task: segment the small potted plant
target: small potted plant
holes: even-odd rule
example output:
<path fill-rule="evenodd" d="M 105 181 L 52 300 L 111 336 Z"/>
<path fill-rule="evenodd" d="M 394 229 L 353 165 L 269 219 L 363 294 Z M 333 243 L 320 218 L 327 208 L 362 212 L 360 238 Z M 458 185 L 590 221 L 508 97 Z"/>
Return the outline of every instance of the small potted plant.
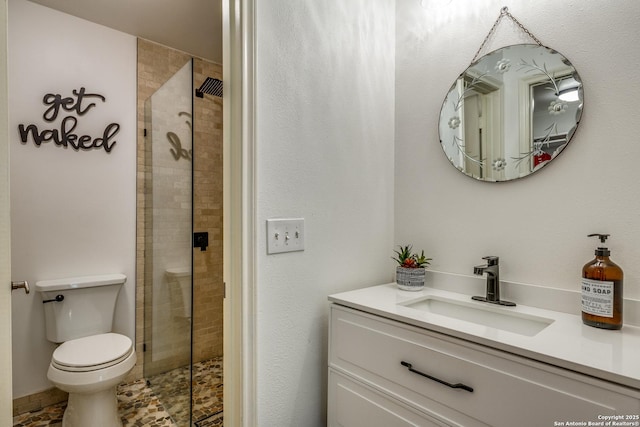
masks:
<path fill-rule="evenodd" d="M 412 253 L 412 245 L 400 246 L 398 251 L 394 251 L 397 257 L 392 257 L 398 264 L 396 271 L 396 282 L 401 290 L 416 291 L 420 290 L 424 287 L 425 281 L 425 275 L 426 267 L 430 264 L 431 258 L 426 258 L 423 249 L 420 254 Z"/>

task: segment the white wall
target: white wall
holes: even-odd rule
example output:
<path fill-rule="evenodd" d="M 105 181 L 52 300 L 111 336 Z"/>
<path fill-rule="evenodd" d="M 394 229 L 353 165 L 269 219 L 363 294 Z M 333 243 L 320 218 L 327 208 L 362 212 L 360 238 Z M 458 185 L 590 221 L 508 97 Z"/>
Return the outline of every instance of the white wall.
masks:
<path fill-rule="evenodd" d="M 640 92 L 638 33 L 637 24 L 640 20 L 640 1 L 622 0 L 613 5 L 599 0 L 503 0 L 451 1 L 446 5 L 432 0 L 424 10 L 417 0 L 397 0 L 396 51 L 395 242 L 411 242 L 434 258 L 433 270 L 472 275 L 472 266 L 482 263 L 481 256 L 500 255 L 502 279 L 550 287 L 577 290 L 582 266 L 591 259 L 598 242 L 585 237 L 591 232 L 610 233 L 609 246 L 614 260 L 623 267 L 625 274 L 625 297 L 640 299 L 640 233 L 638 184 L 640 180 L 637 105 Z M 581 123 L 572 141 L 563 154 L 538 173 L 520 180 L 499 184 L 477 182 L 454 169 L 444 155 L 438 139 L 438 120 L 441 103 L 454 79 L 467 67 L 498 15 L 502 6 L 508 6 L 511 13 L 546 45 L 559 51 L 573 63 L 583 80 L 585 91 L 585 108 Z M 484 53 L 505 45 L 531 41 L 506 17 Z"/>
<path fill-rule="evenodd" d="M 136 75 L 136 38 L 21 0 L 9 0 L 9 141 L 11 156 L 12 276 L 13 280 L 28 280 L 32 285 L 39 280 L 63 277 L 117 272 L 127 274 L 127 282 L 118 300 L 114 329 L 134 338 L 135 263 Z M 45 340 L 42 302 L 39 295 L 14 292 L 12 298 L 14 398 L 49 388 L 46 372 L 54 345 Z M 99 137 L 107 125 L 114 122 L 122 126 L 115 138 L 117 142 L 109 154 L 103 150 L 79 151 L 59 147 L 50 142 L 37 147 L 31 140 L 24 145 L 20 141 L 17 125 L 36 123 L 40 129 L 59 128 L 61 120 L 68 115 L 78 117 L 77 133 Z M 106 101 L 92 100 L 98 104 L 83 116 L 63 111 L 53 123 L 43 121 L 43 96 L 48 93 L 59 93 L 66 97 L 79 87 L 106 96 Z"/>
<path fill-rule="evenodd" d="M 257 329 L 257 426 L 325 426 L 328 294 L 392 281 L 393 211 L 394 5 L 392 0 L 313 1 L 263 0 L 257 2 L 257 107 L 257 279 L 256 319 Z M 265 255 L 265 220 L 274 217 L 305 217 L 305 252 Z"/>

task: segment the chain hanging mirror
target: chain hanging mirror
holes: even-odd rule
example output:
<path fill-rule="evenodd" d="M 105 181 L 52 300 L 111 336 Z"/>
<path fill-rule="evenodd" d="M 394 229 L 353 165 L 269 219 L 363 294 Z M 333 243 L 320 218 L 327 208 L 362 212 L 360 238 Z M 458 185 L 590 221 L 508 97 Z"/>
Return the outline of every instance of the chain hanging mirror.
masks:
<path fill-rule="evenodd" d="M 447 157 L 456 168 L 466 175 L 481 181 L 494 182 L 509 181 L 527 176 L 541 169 L 557 157 L 569 143 L 580 121 L 583 108 L 583 85 L 577 71 L 566 57 L 554 50 L 545 46 L 503 7 L 498 18 L 484 40 L 468 68 L 454 81 L 442 105 L 439 123 L 440 143 Z M 505 16 L 515 22 L 536 43 L 513 45 L 497 49 L 477 59 L 480 53 L 501 20 Z"/>

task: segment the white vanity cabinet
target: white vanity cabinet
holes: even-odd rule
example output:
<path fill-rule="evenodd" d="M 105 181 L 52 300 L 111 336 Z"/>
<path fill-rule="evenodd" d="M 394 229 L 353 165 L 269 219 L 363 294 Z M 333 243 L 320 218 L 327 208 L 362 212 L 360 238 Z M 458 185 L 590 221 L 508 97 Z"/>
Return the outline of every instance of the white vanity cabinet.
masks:
<path fill-rule="evenodd" d="M 494 427 L 583 425 L 569 422 L 604 422 L 604 416 L 619 415 L 640 426 L 640 391 L 585 375 L 404 323 L 335 304 L 331 306 L 329 342 L 328 407 L 328 425 L 335 427 L 458 426 L 489 426 Z"/>

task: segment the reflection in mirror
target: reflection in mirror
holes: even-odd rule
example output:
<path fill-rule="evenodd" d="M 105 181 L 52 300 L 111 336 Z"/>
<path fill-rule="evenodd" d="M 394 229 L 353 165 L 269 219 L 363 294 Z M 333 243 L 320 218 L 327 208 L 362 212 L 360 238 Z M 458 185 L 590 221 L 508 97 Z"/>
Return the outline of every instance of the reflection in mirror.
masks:
<path fill-rule="evenodd" d="M 553 50 L 540 45 L 524 44 L 505 47 L 489 53 L 470 65 L 455 81 L 443 103 L 439 124 L 440 143 L 447 157 L 456 168 L 467 175 L 479 180 L 492 182 L 512 180 L 526 176 L 545 166 L 567 146 L 579 123 L 583 106 L 583 90 L 580 78 L 574 67 L 564 56 Z"/>

